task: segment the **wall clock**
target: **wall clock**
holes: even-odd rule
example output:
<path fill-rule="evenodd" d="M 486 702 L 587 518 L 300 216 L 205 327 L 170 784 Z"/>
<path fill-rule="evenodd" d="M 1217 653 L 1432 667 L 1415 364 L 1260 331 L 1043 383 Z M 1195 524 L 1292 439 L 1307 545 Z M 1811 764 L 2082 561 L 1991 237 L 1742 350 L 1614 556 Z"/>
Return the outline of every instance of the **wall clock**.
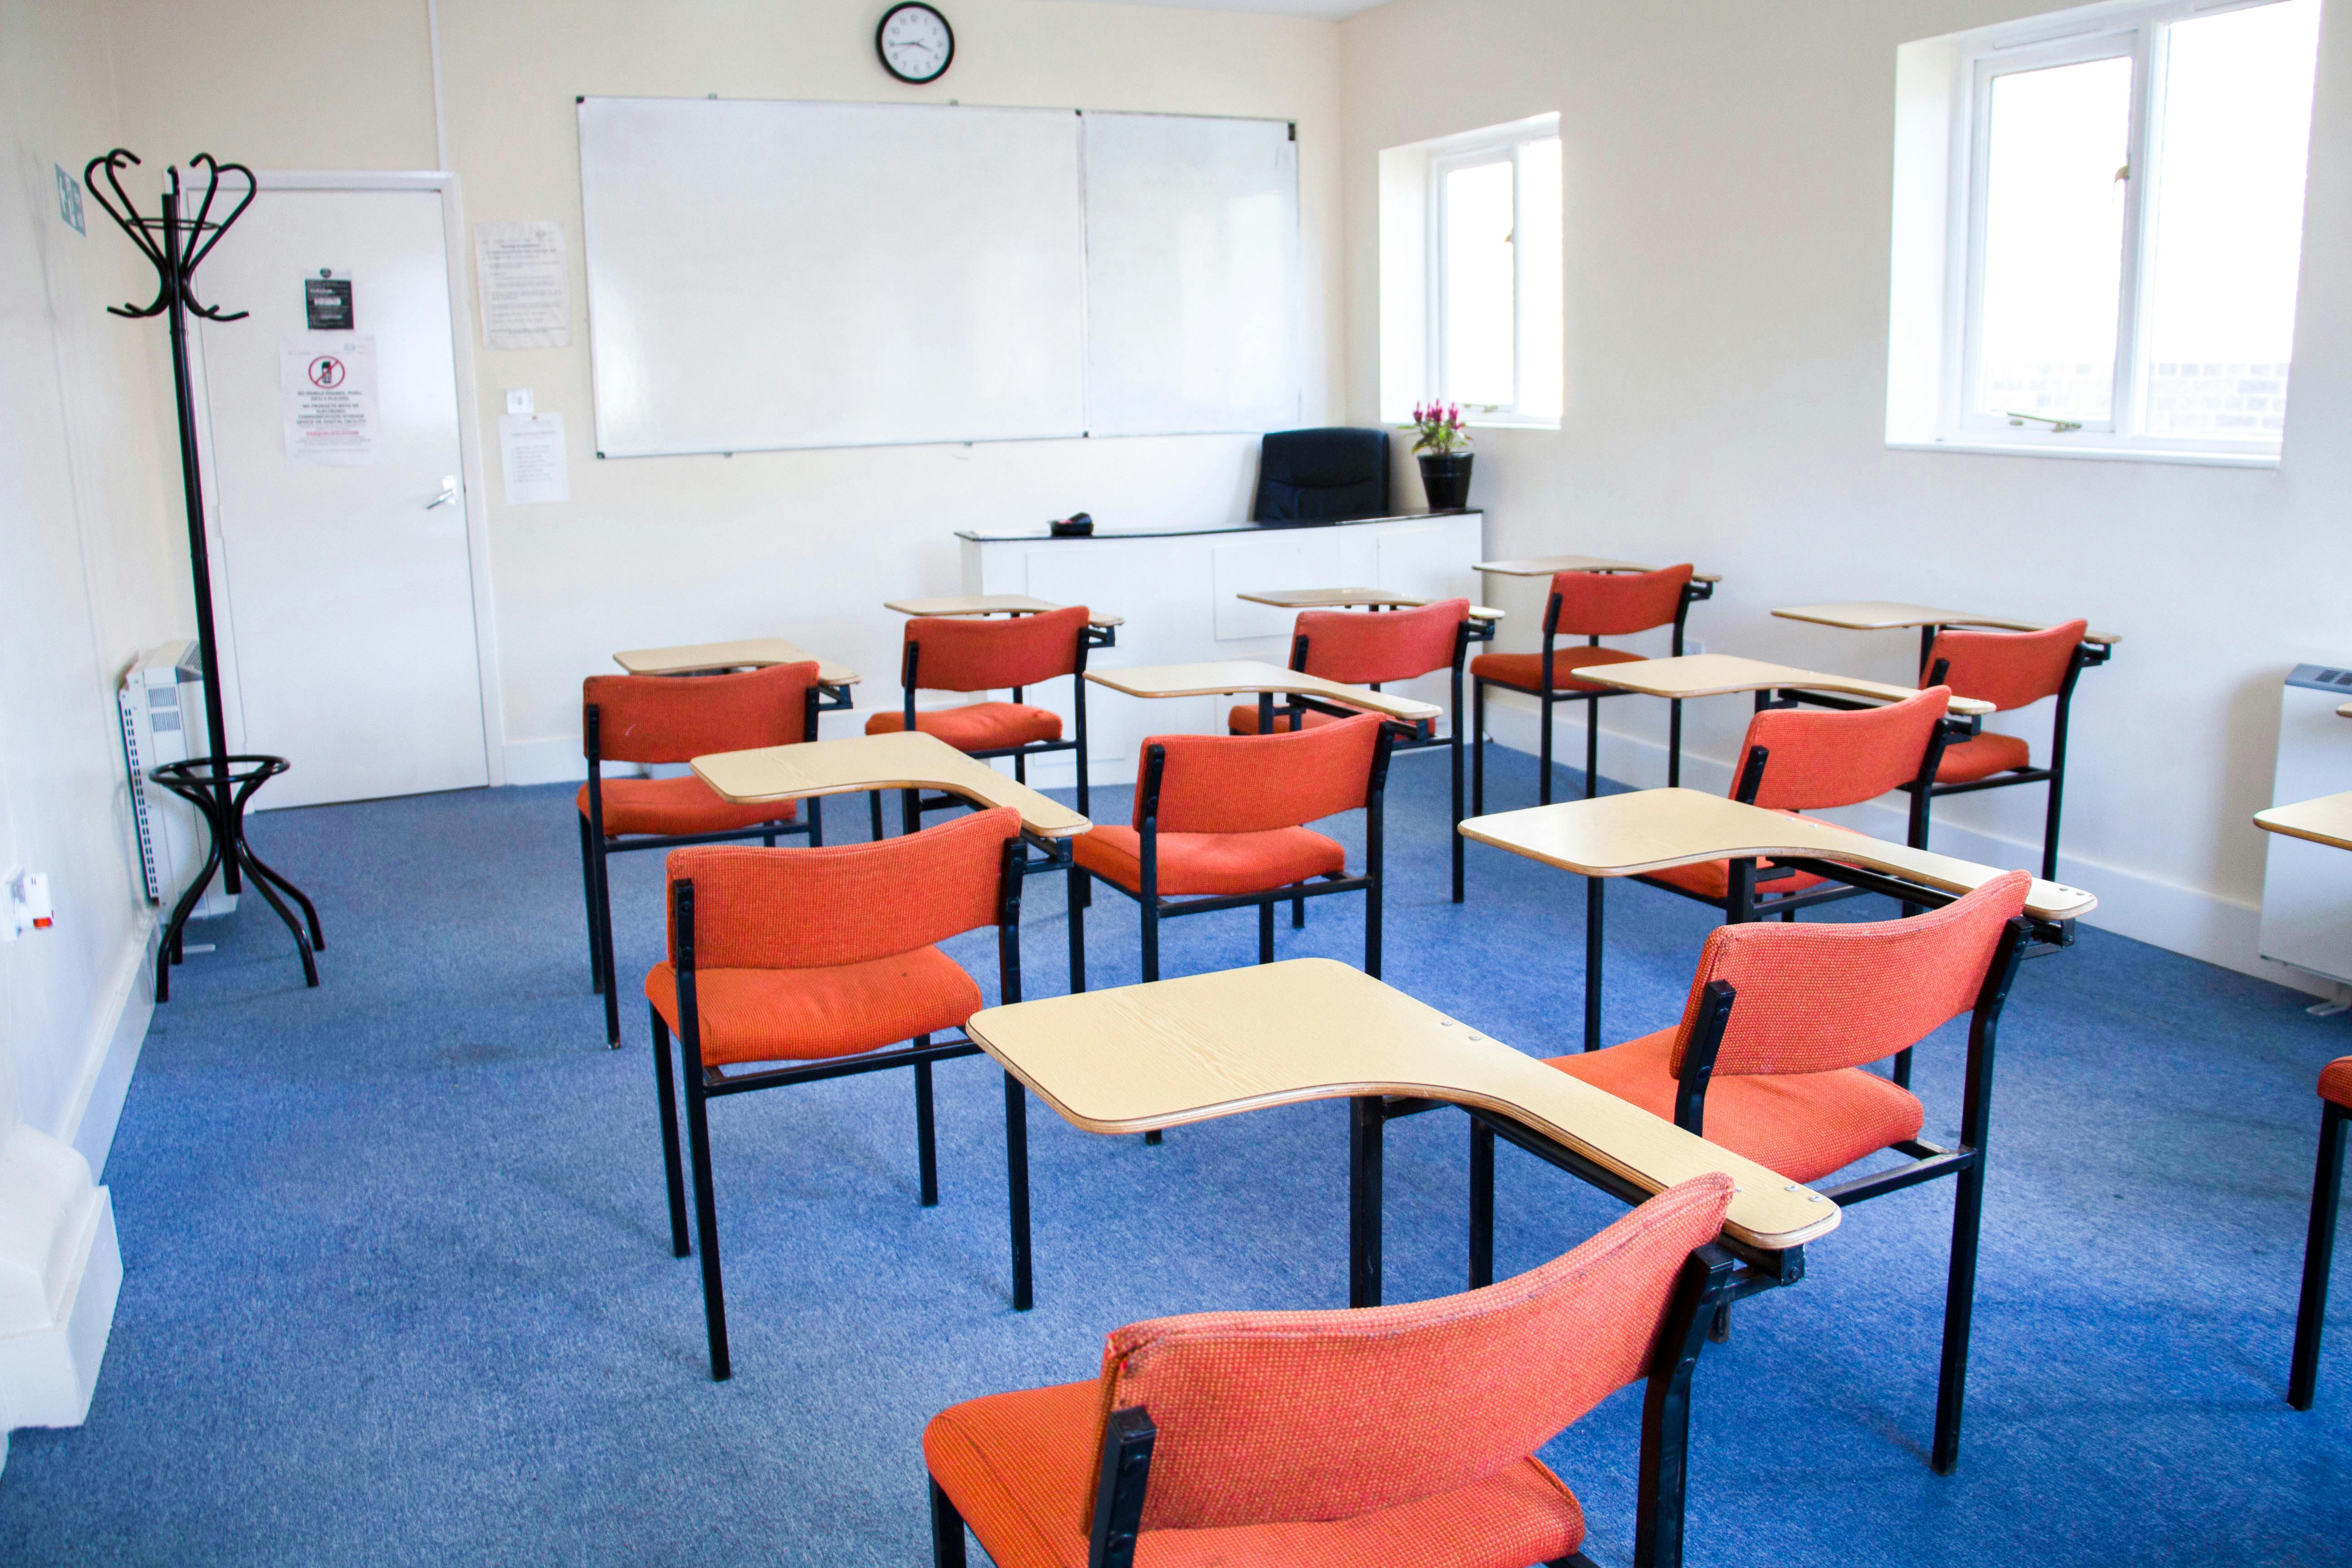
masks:
<path fill-rule="evenodd" d="M 887 10 L 877 28 L 876 43 L 880 60 L 892 76 L 902 81 L 919 85 L 936 81 L 948 70 L 954 55 L 954 36 L 942 13 L 919 0 L 908 0 Z"/>

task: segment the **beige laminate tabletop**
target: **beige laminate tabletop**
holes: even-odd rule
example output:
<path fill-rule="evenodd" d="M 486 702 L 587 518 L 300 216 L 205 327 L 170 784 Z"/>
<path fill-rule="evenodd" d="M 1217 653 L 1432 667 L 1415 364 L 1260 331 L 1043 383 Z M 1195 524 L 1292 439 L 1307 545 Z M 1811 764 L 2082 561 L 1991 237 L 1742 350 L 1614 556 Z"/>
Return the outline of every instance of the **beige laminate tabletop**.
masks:
<path fill-rule="evenodd" d="M 1020 813 L 1024 831 L 1039 838 L 1074 838 L 1092 826 L 1086 817 L 958 751 L 934 736 L 919 730 L 704 755 L 691 759 L 692 771 L 724 799 L 738 803 L 766 802 L 876 790 L 935 788 L 991 807 L 1010 806 Z"/>
<path fill-rule="evenodd" d="M 1580 555 L 1564 555 L 1477 563 L 1474 570 L 1505 575 L 1548 577 L 1562 572 L 1645 573 L 1661 569 L 1655 565 Z M 1713 584 L 1722 580 L 1717 574 L 1694 573 L 1693 581 Z"/>
<path fill-rule="evenodd" d="M 1257 660 L 1227 660 L 1192 664 L 1087 670 L 1087 679 L 1128 695 L 1151 699 L 1265 692 L 1313 697 L 1381 714 L 1410 724 L 1435 719 L 1444 711 L 1434 705 L 1361 687 L 1351 686 Z"/>
<path fill-rule="evenodd" d="M 2265 830 L 2341 848 L 2352 849 L 2352 792 L 2270 808 L 2256 814 L 2253 822 Z"/>
<path fill-rule="evenodd" d="M 1737 1239 L 1765 1250 L 1790 1248 L 1835 1227 L 1841 1215 L 1835 1203 L 1460 1023 L 1348 965 L 1328 959 L 1302 959 L 985 1009 L 966 1025 L 971 1037 L 1075 1127 L 1099 1133 L 1132 1133 L 1312 1100 L 1378 1095 L 1435 1099 L 1490 1112 L 1524 1125 L 1653 1193 L 1711 1170 L 1729 1173 L 1738 1184 L 1726 1228 Z"/>
<path fill-rule="evenodd" d="M 2031 632 L 2047 629 L 2051 623 L 1938 609 L 1934 607 L 1895 602 L 1857 602 L 1788 607 L 1771 611 L 1775 616 L 1852 629 L 1877 630 L 1928 626 L 1978 626 L 2003 630 Z M 2112 645 L 2121 640 L 2116 634 L 2089 632 L 2083 640 L 2095 644 Z"/>
<path fill-rule="evenodd" d="M 1804 689 L 1864 697 L 1894 703 L 1917 695 L 1916 689 L 1809 670 L 1731 655 L 1700 654 L 1570 668 L 1575 678 L 1648 695 L 1676 700 L 1775 689 Z M 1948 711 L 1966 717 L 1993 713 L 1991 702 L 1955 696 L 1948 700 Z"/>
<path fill-rule="evenodd" d="M 1236 594 L 1238 599 L 1280 608 L 1299 609 L 1367 607 L 1419 607 L 1435 601 L 1370 587 L 1339 587 L 1334 588 L 1255 591 Z M 1504 610 L 1474 605 L 1467 611 L 1473 620 L 1498 620 L 1505 617 Z"/>
<path fill-rule="evenodd" d="M 1963 894 L 2005 873 L 1999 869 L 1878 839 L 1850 830 L 1685 788 L 1664 788 L 1607 795 L 1467 819 L 1459 826 L 1464 837 L 1582 875 L 1606 877 L 1635 875 L 1707 861 L 1748 858 L 1806 858 L 1834 861 L 1887 873 L 1945 892 Z M 2026 912 L 2042 921 L 2073 921 L 2096 909 L 2096 898 L 2084 890 L 2035 879 L 2027 891 Z"/>
<path fill-rule="evenodd" d="M 2336 710 L 2336 716 L 2348 718 L 2352 718 L 2352 701 L 2338 705 Z"/>
<path fill-rule="evenodd" d="M 1059 604 L 1024 595 L 965 595 L 885 602 L 885 608 L 913 617 L 958 617 L 999 615 L 1021 616 L 1045 613 L 1066 607 Z M 1099 627 L 1115 627 L 1125 624 L 1122 617 L 1089 611 L 1089 625 Z"/>
<path fill-rule="evenodd" d="M 819 666 L 818 681 L 824 686 L 850 686 L 862 679 L 856 672 L 810 653 L 782 638 L 760 638 L 618 652 L 612 657 L 628 673 L 638 675 L 685 675 L 736 668 L 757 668 L 814 661 Z"/>

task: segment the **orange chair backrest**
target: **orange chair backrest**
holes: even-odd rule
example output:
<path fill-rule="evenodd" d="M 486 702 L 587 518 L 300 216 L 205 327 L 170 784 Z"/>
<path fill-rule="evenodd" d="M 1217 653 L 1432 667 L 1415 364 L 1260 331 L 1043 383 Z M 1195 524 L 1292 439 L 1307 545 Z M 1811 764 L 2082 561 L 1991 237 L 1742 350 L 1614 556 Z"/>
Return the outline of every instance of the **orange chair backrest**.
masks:
<path fill-rule="evenodd" d="M 1820 810 L 1865 802 L 1917 779 L 1935 731 L 1946 715 L 1949 690 L 1937 686 L 1899 702 L 1867 710 L 1768 709 L 1752 716 L 1740 753 L 1743 763 L 1750 747 L 1765 746 L 1769 752 L 1755 805 L 1777 810 Z"/>
<path fill-rule="evenodd" d="M 1262 736 L 1166 735 L 1145 740 L 1141 777 L 1153 746 L 1166 750 L 1157 812 L 1159 831 L 1179 833 L 1246 833 L 1294 826 L 1367 805 L 1371 767 L 1382 719 L 1367 714 L 1328 725 Z M 1139 788 L 1132 826 L 1141 828 L 1146 800 Z"/>
<path fill-rule="evenodd" d="M 817 664 L 807 662 L 723 675 L 691 677 L 618 675 L 589 677 L 583 683 L 583 706 L 598 709 L 598 747 L 601 760 L 646 763 L 678 763 L 707 753 L 793 743 L 814 738 L 804 733 L 807 692 L 817 683 Z"/>
<path fill-rule="evenodd" d="M 1021 831 L 1018 812 L 1000 807 L 956 819 L 909 836 L 870 843 L 814 848 L 715 845 L 673 849 L 666 860 L 668 885 L 690 879 L 694 888 L 695 965 L 698 969 L 801 969 L 861 963 L 911 952 L 997 921 L 1004 844 Z M 676 930 L 672 921 L 670 958 L 677 962 Z"/>
<path fill-rule="evenodd" d="M 1305 672 L 1350 685 L 1406 679 L 1453 667 L 1461 624 L 1467 618 L 1468 600 L 1457 597 L 1411 609 L 1370 613 L 1330 610 L 1302 612 L 1297 618 L 1294 636 L 1308 639 Z"/>
<path fill-rule="evenodd" d="M 1913 1044 L 1974 1005 L 2006 923 L 2021 916 L 2031 879 L 2023 870 L 2000 875 L 1948 906 L 1911 918 L 1861 924 L 1754 922 L 1718 927 L 1707 936 L 1672 1054 L 1671 1068 L 1678 1076 L 1706 984 L 1718 980 L 1730 983 L 1736 994 L 1714 1070 L 1716 1076 L 1818 1073 L 1880 1060 Z"/>
<path fill-rule="evenodd" d="M 1104 1411 L 1145 1406 L 1157 1430 L 1141 1526 L 1150 1531 L 1342 1520 L 1472 1485 L 1529 1456 L 1616 1390 L 1644 1376 L 1682 1263 L 1719 1232 L 1732 1191 L 1729 1176 L 1710 1172 L 1653 1198 L 1561 1258 L 1496 1285 L 1416 1304 L 1356 1310 L 1202 1313 L 1132 1324 L 1108 1336 L 1101 1378 Z"/>
<path fill-rule="evenodd" d="M 1644 573 L 1565 572 L 1553 575 L 1551 593 L 1561 600 L 1561 607 L 1556 628 L 1559 634 L 1580 636 L 1625 635 L 1674 623 L 1680 612 L 1685 589 L 1695 572 L 1692 564 L 1685 563 Z"/>
<path fill-rule="evenodd" d="M 904 641 L 919 647 L 916 673 L 918 689 L 971 692 L 1027 686 L 1075 673 L 1090 614 L 1087 606 L 1071 606 L 1035 615 L 1006 617 L 924 617 L 908 622 Z"/>
<path fill-rule="evenodd" d="M 1932 643 L 1928 670 L 1938 658 L 1949 661 L 1944 682 L 1957 695 L 1990 702 L 2001 711 L 2021 707 L 2060 692 L 2075 649 L 2087 632 L 2087 621 L 2078 619 L 2038 632 L 2022 633 L 1942 630 Z"/>

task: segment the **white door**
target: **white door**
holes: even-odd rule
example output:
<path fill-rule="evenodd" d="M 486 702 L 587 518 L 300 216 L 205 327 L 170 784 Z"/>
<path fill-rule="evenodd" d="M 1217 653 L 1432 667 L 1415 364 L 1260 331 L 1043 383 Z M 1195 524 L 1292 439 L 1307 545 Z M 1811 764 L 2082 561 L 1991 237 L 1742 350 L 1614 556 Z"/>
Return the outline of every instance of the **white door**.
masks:
<path fill-rule="evenodd" d="M 256 797 L 256 807 L 296 805 L 485 785 L 489 780 L 467 506 L 443 193 L 433 189 L 275 189 L 267 184 L 196 276 L 200 301 L 247 319 L 200 325 L 197 395 L 208 427 L 207 500 L 216 526 L 215 595 L 232 748 L 287 756 L 294 768 Z M 341 450 L 289 452 L 289 421 L 297 412 L 316 423 L 325 405 L 289 397 L 289 384 L 366 394 L 372 358 L 373 384 L 364 438 L 344 437 Z M 310 331 L 304 284 L 325 270 L 352 284 L 349 331 Z"/>

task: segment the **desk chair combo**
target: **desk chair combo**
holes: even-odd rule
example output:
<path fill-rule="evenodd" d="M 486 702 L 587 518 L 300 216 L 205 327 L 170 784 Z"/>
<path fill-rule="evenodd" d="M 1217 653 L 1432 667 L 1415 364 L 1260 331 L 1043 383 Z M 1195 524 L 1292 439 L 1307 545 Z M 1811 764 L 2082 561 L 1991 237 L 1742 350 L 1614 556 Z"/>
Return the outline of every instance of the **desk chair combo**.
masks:
<path fill-rule="evenodd" d="M 1957 1465 L 1975 1286 L 1997 1027 L 2032 928 L 2025 910 L 2030 878 L 2009 871 L 1943 908 L 1907 919 L 1867 924 L 1727 925 L 1708 934 L 1679 1026 L 1605 1048 L 1551 1058 L 1549 1065 L 1780 1173 L 1793 1192 L 1885 1149 L 1910 1156 L 1907 1163 L 1819 1189 L 1815 1201 L 1844 1206 L 1947 1176 L 1957 1183 L 1931 1468 L 1946 1475 Z M 1959 1144 L 1948 1149 L 1921 1140 L 1925 1107 L 1906 1089 L 1862 1068 L 1909 1048 L 1962 1013 L 1969 1016 Z M 1471 1285 L 1492 1278 L 1493 1136 L 1521 1137 L 1512 1124 L 1481 1118 L 1473 1122 Z M 1732 1297 L 1782 1282 L 1748 1273 Z"/>
<path fill-rule="evenodd" d="M 1639 1568 L 1675 1568 L 1683 1555 L 1690 1386 L 1714 1304 L 1722 1299 L 1733 1260 L 1712 1244 L 1731 1198 L 1731 1178 L 1710 1173 L 1654 1197 L 1566 1256 L 1491 1289 L 1412 1305 L 1359 1310 L 1202 1313 L 1132 1324 L 1109 1335 L 1097 1379 L 970 1400 L 939 1414 L 924 1431 L 936 1568 L 965 1568 L 967 1525 L 997 1568 L 1129 1568 L 1139 1558 L 1163 1568 L 1297 1568 L 1298 1564 L 1388 1563 L 1588 1568 L 1583 1512 L 1570 1489 L 1535 1453 L 1616 1390 L 1645 1379 L 1633 1554 Z"/>
<path fill-rule="evenodd" d="M 814 660 L 688 679 L 650 674 L 590 677 L 583 683 L 583 750 L 588 777 L 576 796 L 593 984 L 604 996 L 607 1043 L 617 1048 L 620 1039 L 608 872 L 611 854 L 757 837 L 771 847 L 780 834 L 804 834 L 811 844 L 822 844 L 822 819 L 814 804 L 804 823 L 791 801 L 746 805 L 726 801 L 697 776 L 605 779 L 604 763 L 678 764 L 704 753 L 806 742 L 817 735 L 821 668 Z"/>
<path fill-rule="evenodd" d="M 961 1029 L 984 1001 L 973 979 L 935 944 L 991 924 L 997 930 L 1001 995 L 1018 1001 L 1022 815 L 1000 806 L 891 840 L 824 848 L 690 847 L 668 858 L 669 957 L 646 974 L 673 1251 L 684 1258 L 690 1250 L 670 1041 L 677 1037 L 711 1375 L 719 1382 L 731 1376 L 707 1109 L 713 1099 L 824 1079 L 910 1067 L 914 1073 L 921 1205 L 938 1203 L 931 1064 L 980 1052 L 967 1036 L 934 1044 L 934 1035 Z M 1020 1085 L 1006 1075 L 1008 1174 L 1013 1178 L 1013 1307 L 1030 1308 L 1025 1124 Z"/>
<path fill-rule="evenodd" d="M 1597 792 L 1599 703 L 1604 698 L 1622 694 L 1617 689 L 1569 673 L 1573 667 L 1638 661 L 1643 655 L 1601 646 L 1601 637 L 1629 635 L 1670 625 L 1674 656 L 1681 656 L 1689 605 L 1712 595 L 1714 579 L 1698 579 L 1688 563 L 1656 569 L 1582 558 L 1562 558 L 1552 576 L 1538 653 L 1488 653 L 1472 659 L 1475 744 L 1473 759 L 1472 816 L 1483 815 L 1486 691 L 1490 685 L 1534 697 L 1539 707 L 1539 804 L 1551 803 L 1554 710 L 1563 700 L 1586 702 L 1585 797 Z M 1675 700 L 1670 710 L 1669 786 L 1680 784 L 1681 703 Z M 1481 563 L 1480 570 L 1524 575 L 1552 562 Z M 1560 636 L 1586 637 L 1587 646 L 1562 650 L 1558 645 Z"/>
<path fill-rule="evenodd" d="M 2029 743 L 2020 737 L 1985 731 L 1948 747 L 1935 782 L 1923 792 L 1930 798 L 2037 783 L 2048 784 L 2041 877 L 2049 881 L 2056 877 L 2068 730 L 2075 683 L 2084 669 L 2106 663 L 2118 638 L 2110 633 L 2091 633 L 2082 618 L 2053 626 L 1899 604 L 1868 603 L 1801 606 L 1773 611 L 1776 616 L 1855 629 L 1920 628 L 1920 686 L 1946 685 L 1959 698 L 1982 700 L 2002 712 L 2055 698 L 2048 766 L 2033 766 Z"/>
<path fill-rule="evenodd" d="M 932 734 L 972 758 L 1012 758 L 1015 781 L 1024 782 L 1027 757 L 1067 751 L 1075 753 L 1078 813 L 1089 812 L 1085 668 L 1088 651 L 1112 645 L 1114 620 L 1097 622 L 1086 606 L 1051 606 L 1039 600 L 897 601 L 886 606 L 910 615 L 902 642 L 902 710 L 874 713 L 865 726 L 868 736 L 914 730 Z M 1026 688 L 1066 676 L 1073 679 L 1075 738 L 1066 739 L 1060 715 L 1024 701 Z M 919 691 L 985 692 L 1009 689 L 1012 699 L 919 711 L 915 704 Z M 904 832 L 916 832 L 923 812 L 964 805 L 959 797 L 902 791 Z M 873 837 L 882 837 L 880 796 L 870 797 Z"/>
<path fill-rule="evenodd" d="M 1467 599 L 1456 598 L 1380 612 L 1334 608 L 1300 610 L 1294 626 L 1288 668 L 1345 684 L 1366 686 L 1376 691 L 1385 683 L 1450 670 L 1452 720 L 1444 738 L 1419 734 L 1394 742 L 1398 751 L 1444 744 L 1451 749 L 1453 826 L 1465 818 L 1463 710 L 1465 665 L 1472 643 L 1492 641 L 1494 619 L 1475 616 Z M 1308 709 L 1293 700 L 1275 713 L 1273 728 L 1283 731 L 1340 722 L 1339 716 Z M 1239 736 L 1261 733 L 1257 704 L 1234 705 L 1228 715 L 1228 732 Z M 1463 840 L 1453 834 L 1453 901 L 1465 901 Z M 1294 922 L 1303 914 L 1303 902 L 1294 905 Z"/>

